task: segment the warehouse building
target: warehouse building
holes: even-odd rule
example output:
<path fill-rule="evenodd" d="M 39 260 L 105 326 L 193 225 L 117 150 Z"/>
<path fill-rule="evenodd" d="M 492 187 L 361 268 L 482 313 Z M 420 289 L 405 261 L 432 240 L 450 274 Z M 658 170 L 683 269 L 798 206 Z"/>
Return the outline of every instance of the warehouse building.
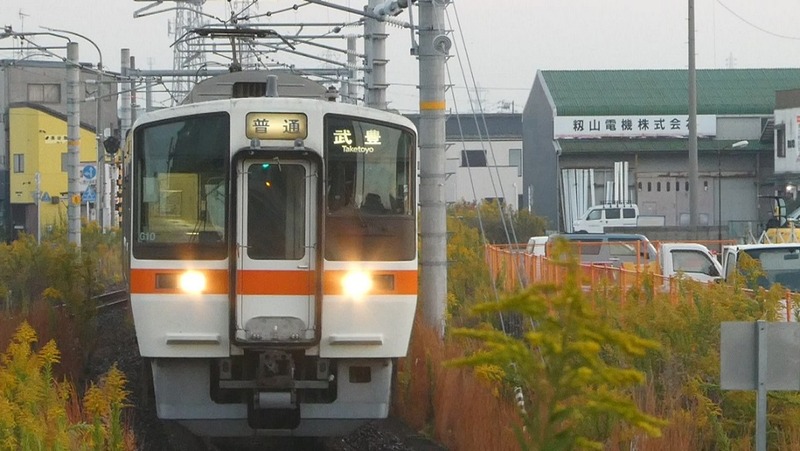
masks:
<path fill-rule="evenodd" d="M 664 227 L 684 227 L 690 224 L 689 178 L 688 75 L 687 70 L 599 70 L 595 71 L 538 71 L 523 113 L 523 209 L 530 206 L 536 214 L 546 217 L 554 229 L 571 231 L 572 221 L 594 204 L 634 202 L 642 215 L 658 219 Z M 780 116 L 783 125 L 776 129 L 776 99 L 779 92 L 800 88 L 800 69 L 715 69 L 697 70 L 698 224 L 706 230 L 722 231 L 725 237 L 739 237 L 762 226 L 769 214 L 769 204 L 761 201 L 760 196 L 779 194 L 793 200 L 792 191 L 793 170 L 781 169 L 780 159 L 776 164 L 776 134 L 784 129 L 785 148 L 795 151 L 796 124 L 788 119 L 799 104 L 796 96 L 784 102 L 788 112 Z"/>

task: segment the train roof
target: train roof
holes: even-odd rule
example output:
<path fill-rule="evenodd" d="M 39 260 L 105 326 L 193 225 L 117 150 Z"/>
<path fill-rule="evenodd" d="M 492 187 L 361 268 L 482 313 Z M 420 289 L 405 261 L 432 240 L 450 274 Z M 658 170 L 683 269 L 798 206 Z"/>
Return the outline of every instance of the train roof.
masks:
<path fill-rule="evenodd" d="M 186 104 L 196 103 L 214 100 L 250 97 L 262 97 L 266 95 L 268 76 L 272 75 L 277 77 L 277 87 L 280 97 L 292 97 L 326 99 L 326 95 L 333 89 L 302 76 L 285 71 L 263 70 L 253 70 L 251 71 L 240 71 L 214 76 L 203 80 L 196 84 L 181 103 Z"/>

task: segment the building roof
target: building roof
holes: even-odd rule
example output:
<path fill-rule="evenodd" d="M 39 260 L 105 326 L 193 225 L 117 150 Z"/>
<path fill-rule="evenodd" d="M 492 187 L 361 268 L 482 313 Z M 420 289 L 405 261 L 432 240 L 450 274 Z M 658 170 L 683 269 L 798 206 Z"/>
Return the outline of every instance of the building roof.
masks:
<path fill-rule="evenodd" d="M 446 141 L 460 141 L 465 140 L 469 141 L 490 140 L 522 140 L 522 114 L 516 113 L 492 113 L 481 116 L 469 114 L 448 115 L 446 119 Z M 407 116 L 419 129 L 420 114 L 408 114 Z"/>
<path fill-rule="evenodd" d="M 553 100 L 558 116 L 629 115 L 688 114 L 688 70 L 610 70 L 540 71 Z M 790 68 L 772 69 L 700 69 L 696 70 L 697 92 L 697 114 L 720 115 L 772 115 L 775 107 L 776 91 L 800 88 L 800 69 Z"/>
<path fill-rule="evenodd" d="M 67 115 L 45 105 L 31 102 L 14 102 L 9 104 L 9 109 L 24 108 L 29 108 L 41 112 L 59 119 L 65 122 L 68 120 Z M 87 122 L 81 121 L 79 127 L 89 130 L 93 132 L 97 132 L 95 125 Z"/>

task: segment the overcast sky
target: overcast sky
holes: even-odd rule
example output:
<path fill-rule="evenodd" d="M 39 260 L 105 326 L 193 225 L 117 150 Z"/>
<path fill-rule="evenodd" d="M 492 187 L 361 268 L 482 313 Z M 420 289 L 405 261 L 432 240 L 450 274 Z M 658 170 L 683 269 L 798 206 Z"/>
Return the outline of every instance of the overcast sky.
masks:
<path fill-rule="evenodd" d="M 618 0 L 603 2 L 592 0 L 453 0 L 446 10 L 446 19 L 454 44 L 448 66 L 455 99 L 448 93 L 448 108 L 464 113 L 470 110 L 469 98 L 480 99 L 485 111 L 497 111 L 500 102 L 513 102 L 517 113 L 523 108 L 537 70 L 620 69 L 672 69 L 688 67 L 688 3 L 668 0 Z M 170 25 L 175 13 L 169 12 L 134 19 L 134 12 L 152 4 L 146 1 L 122 0 L 1 0 L 0 22 L 18 32 L 40 32 L 45 27 L 69 30 L 89 37 L 101 48 L 105 66 L 117 72 L 120 66 L 120 49 L 129 47 L 139 69 L 172 69 L 172 57 Z M 695 0 L 697 68 L 717 68 L 800 67 L 800 29 L 796 25 L 800 7 L 796 0 Z M 407 29 L 388 27 L 387 49 L 389 60 L 387 79 L 391 85 L 387 97 L 391 107 L 407 112 L 417 110 L 418 61 L 409 54 L 411 35 Z M 314 4 L 306 6 L 304 1 L 260 0 L 252 13 L 263 14 L 299 4 L 301 8 L 261 18 L 263 23 L 355 21 L 356 15 Z M 229 16 L 229 1 L 207 0 L 203 12 L 224 20 Z M 303 67 L 320 67 L 321 63 L 288 55 L 273 55 L 274 60 Z M 97 62 L 97 51 L 89 44 L 75 37 L 80 44 L 81 61 Z M 4 38 L 0 42 L 0 59 L 15 56 L 8 48 L 20 42 Z M 367 0 L 327 0 L 360 11 Z M 308 47 L 299 50 L 344 60 L 335 54 Z M 342 34 L 359 34 L 363 29 L 350 26 Z M 165 2 L 147 11 L 168 9 L 173 3 Z M 325 44 L 344 48 L 344 42 L 325 40 Z M 418 10 L 414 8 L 414 22 L 418 22 Z M 397 17 L 408 22 L 408 13 Z"/>

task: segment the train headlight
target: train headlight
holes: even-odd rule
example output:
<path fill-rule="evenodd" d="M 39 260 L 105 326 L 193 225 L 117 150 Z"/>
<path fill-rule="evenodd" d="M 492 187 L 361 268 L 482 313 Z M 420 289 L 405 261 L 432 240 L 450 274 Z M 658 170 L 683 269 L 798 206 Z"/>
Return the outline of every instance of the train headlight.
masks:
<path fill-rule="evenodd" d="M 361 271 L 350 271 L 343 277 L 342 282 L 343 288 L 346 295 L 358 298 L 362 297 L 370 291 L 373 284 L 371 276 L 369 273 Z"/>
<path fill-rule="evenodd" d="M 189 293 L 200 293 L 204 291 L 206 287 L 206 279 L 203 273 L 195 271 L 188 271 L 180 275 L 179 282 L 179 286 L 182 291 Z"/>

